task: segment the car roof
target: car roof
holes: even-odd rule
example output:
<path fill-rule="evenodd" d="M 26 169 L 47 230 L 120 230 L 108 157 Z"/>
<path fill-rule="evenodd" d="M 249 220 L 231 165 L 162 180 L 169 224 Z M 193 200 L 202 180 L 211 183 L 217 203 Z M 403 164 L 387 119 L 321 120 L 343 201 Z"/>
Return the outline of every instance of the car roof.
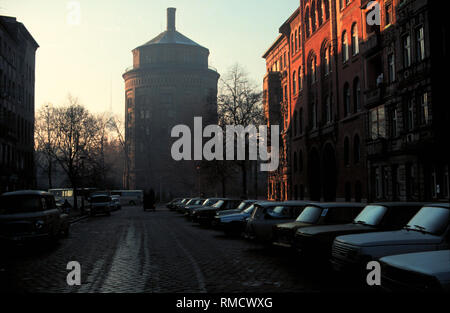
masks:
<path fill-rule="evenodd" d="M 312 201 L 294 200 L 288 200 L 290 201 L 286 201 L 280 202 L 281 204 L 289 206 L 303 206 L 312 204 L 316 204 L 317 202 Z"/>
<path fill-rule="evenodd" d="M 421 207 L 427 204 L 424 202 L 377 202 L 373 203 L 366 204 L 368 205 L 377 205 L 386 207 L 390 207 L 394 208 L 395 207 L 402 208 L 417 207 Z"/>
<path fill-rule="evenodd" d="M 363 208 L 367 205 L 363 203 L 342 202 L 329 202 L 321 203 L 317 202 L 313 202 L 309 204 L 312 206 L 317 206 L 323 208 L 337 208 L 348 207 Z"/>
<path fill-rule="evenodd" d="M 28 195 L 53 196 L 52 194 L 46 191 L 34 190 L 19 190 L 21 191 L 7 192 L 2 194 L 1 196 L 5 196 L 24 195 Z"/>
<path fill-rule="evenodd" d="M 428 203 L 424 204 L 424 206 L 429 207 L 437 207 L 446 208 L 450 209 L 450 203 Z"/>

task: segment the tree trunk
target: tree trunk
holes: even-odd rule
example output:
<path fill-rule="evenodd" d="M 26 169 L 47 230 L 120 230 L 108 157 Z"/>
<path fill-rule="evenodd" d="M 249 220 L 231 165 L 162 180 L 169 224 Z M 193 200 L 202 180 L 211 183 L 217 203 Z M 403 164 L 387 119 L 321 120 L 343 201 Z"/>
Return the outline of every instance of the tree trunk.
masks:
<path fill-rule="evenodd" d="M 52 162 L 50 156 L 48 159 L 48 181 L 49 189 L 52 189 Z"/>

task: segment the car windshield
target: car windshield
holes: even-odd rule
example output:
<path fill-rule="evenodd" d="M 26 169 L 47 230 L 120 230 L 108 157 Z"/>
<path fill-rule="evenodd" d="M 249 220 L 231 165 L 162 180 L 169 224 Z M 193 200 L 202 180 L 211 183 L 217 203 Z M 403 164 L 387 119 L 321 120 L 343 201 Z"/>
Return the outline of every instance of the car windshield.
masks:
<path fill-rule="evenodd" d="M 0 196 L 0 214 L 11 214 L 20 213 L 35 212 L 40 211 L 42 207 L 41 204 L 41 197 L 34 195 L 23 195 L 19 196 Z"/>
<path fill-rule="evenodd" d="M 108 202 L 110 201 L 110 197 L 106 196 L 99 196 L 91 198 L 91 203 L 101 203 Z"/>
<path fill-rule="evenodd" d="M 444 232 L 447 227 L 449 223 L 450 217 L 450 210 L 445 208 L 435 207 L 423 207 L 409 222 L 405 228 L 409 230 L 413 230 L 421 232 L 428 233 L 436 235 L 440 235 Z"/>
<path fill-rule="evenodd" d="M 388 209 L 386 207 L 377 205 L 369 205 L 364 208 L 364 210 L 354 219 L 354 223 L 359 224 L 365 225 L 374 226 L 378 225 L 381 221 L 386 213 Z"/>
<path fill-rule="evenodd" d="M 204 200 L 198 199 L 200 200 L 196 200 L 194 204 L 197 205 L 201 205 Z"/>
<path fill-rule="evenodd" d="M 288 216 L 289 214 L 288 210 L 289 211 L 288 207 L 284 206 L 276 206 L 268 212 L 270 215 L 277 216 Z"/>
<path fill-rule="evenodd" d="M 213 207 L 217 208 L 221 208 L 225 201 L 224 200 L 220 200 L 216 202 L 213 206 Z"/>
<path fill-rule="evenodd" d="M 242 201 L 236 209 L 240 211 L 244 210 L 247 206 L 249 203 L 245 201 Z"/>
<path fill-rule="evenodd" d="M 312 206 L 307 206 L 298 217 L 296 220 L 298 222 L 313 224 L 317 223 L 322 213 L 322 209 L 320 207 Z"/>
<path fill-rule="evenodd" d="M 255 206 L 256 205 L 252 204 L 241 212 L 243 212 L 243 213 L 247 214 L 251 214 L 253 211 L 255 207 Z"/>
<path fill-rule="evenodd" d="M 194 204 L 192 203 L 196 200 L 193 199 L 188 200 L 185 204 L 188 205 Z"/>

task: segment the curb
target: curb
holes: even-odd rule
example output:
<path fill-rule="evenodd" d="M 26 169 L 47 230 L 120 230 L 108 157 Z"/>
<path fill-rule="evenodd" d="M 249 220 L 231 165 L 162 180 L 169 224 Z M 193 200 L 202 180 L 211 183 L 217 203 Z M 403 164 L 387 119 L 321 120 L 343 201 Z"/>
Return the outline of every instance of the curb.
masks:
<path fill-rule="evenodd" d="M 78 222 L 88 217 L 88 215 L 84 215 L 82 216 L 69 221 L 70 224 L 73 224 Z"/>

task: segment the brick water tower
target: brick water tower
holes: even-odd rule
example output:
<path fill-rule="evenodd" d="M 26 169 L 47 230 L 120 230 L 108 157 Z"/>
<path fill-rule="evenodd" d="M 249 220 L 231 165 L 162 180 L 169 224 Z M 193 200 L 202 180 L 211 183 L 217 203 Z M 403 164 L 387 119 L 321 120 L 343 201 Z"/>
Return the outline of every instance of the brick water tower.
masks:
<path fill-rule="evenodd" d="M 197 183 L 196 170 L 198 166 L 194 161 L 185 161 L 177 162 L 173 161 L 170 151 L 175 138 L 171 138 L 171 130 L 174 125 L 182 124 L 189 125 L 193 131 L 193 116 L 203 116 L 204 123 L 216 123 L 217 117 L 217 86 L 219 75 L 216 70 L 208 66 L 209 50 L 176 31 L 175 22 L 175 8 L 167 8 L 167 30 L 146 43 L 132 50 L 133 56 L 133 66 L 127 69 L 123 76 L 125 83 L 125 139 L 128 158 L 126 162 L 124 176 L 124 187 L 131 189 L 146 189 L 152 188 L 157 192 L 162 192 L 167 195 L 182 194 L 194 190 Z"/>

